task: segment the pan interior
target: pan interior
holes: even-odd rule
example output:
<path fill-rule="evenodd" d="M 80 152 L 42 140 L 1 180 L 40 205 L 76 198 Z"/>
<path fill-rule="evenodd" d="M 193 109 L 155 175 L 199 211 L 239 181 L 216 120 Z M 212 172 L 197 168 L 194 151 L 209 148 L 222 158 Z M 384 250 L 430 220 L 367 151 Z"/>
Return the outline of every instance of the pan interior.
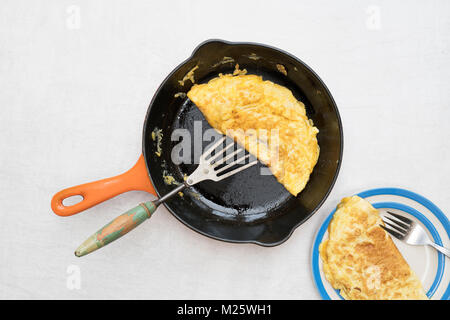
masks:
<path fill-rule="evenodd" d="M 276 179 L 262 163 L 258 162 L 257 165 L 242 171 L 228 178 L 217 182 L 211 181 L 204 181 L 194 186 L 187 192 L 193 192 L 195 201 L 199 201 L 210 208 L 211 213 L 225 219 L 252 221 L 259 219 L 263 219 L 275 212 L 286 202 L 294 199 L 290 194 Z M 221 135 L 217 133 L 217 135 L 206 137 L 205 133 L 212 131 L 210 126 L 198 108 L 187 98 L 183 103 L 178 114 L 173 124 L 173 129 L 180 128 L 187 129 L 192 137 L 195 137 L 195 143 L 201 143 L 201 150 L 206 150 L 206 147 Z M 200 156 L 191 152 L 191 161 L 187 164 L 181 164 L 174 169 L 178 171 L 178 176 L 188 175 L 193 172 L 197 165 L 195 161 Z M 191 150 L 195 147 L 191 144 Z M 230 138 L 228 142 L 232 143 Z"/>
<path fill-rule="evenodd" d="M 213 215 L 218 218 L 222 219 L 246 222 L 255 222 L 269 218 L 279 214 L 289 207 L 298 205 L 296 200 L 276 179 L 265 165 L 258 161 L 258 164 L 221 181 L 204 181 L 183 192 L 183 199 L 194 202 L 198 207 L 206 207 L 207 216 Z M 178 98 L 177 112 L 170 125 L 171 134 L 170 141 L 168 136 L 163 134 L 164 165 L 166 172 L 165 176 L 169 173 L 179 182 L 183 181 L 183 177 L 192 173 L 197 166 L 199 153 L 195 154 L 195 143 L 200 144 L 203 151 L 216 139 L 222 135 L 218 133 L 212 137 L 207 134 L 212 128 L 196 105 L 187 98 Z M 251 67 L 246 67 L 248 74 L 256 74 L 262 76 L 264 80 L 269 80 L 289 88 L 300 101 L 305 102 L 306 98 L 290 81 L 277 72 Z M 190 162 L 174 165 L 174 158 L 178 157 L 171 152 L 184 138 L 174 138 L 173 132 L 178 129 L 185 129 L 190 137 L 191 153 Z M 213 73 L 202 78 L 198 83 L 205 83 L 219 74 Z M 233 64 L 221 69 L 221 73 L 231 73 L 235 70 Z M 311 113 L 311 108 L 307 111 Z M 170 158 L 166 157 L 170 153 Z"/>

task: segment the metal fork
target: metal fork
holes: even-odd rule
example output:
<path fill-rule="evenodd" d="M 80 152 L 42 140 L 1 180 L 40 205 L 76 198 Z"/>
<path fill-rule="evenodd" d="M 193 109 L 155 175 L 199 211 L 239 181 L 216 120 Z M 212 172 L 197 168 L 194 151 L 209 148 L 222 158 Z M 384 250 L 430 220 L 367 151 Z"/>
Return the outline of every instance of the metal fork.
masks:
<path fill-rule="evenodd" d="M 199 160 L 199 165 L 191 175 L 180 185 L 169 193 L 154 201 L 145 202 L 121 215 L 99 230 L 81 244 L 75 252 L 76 256 L 80 257 L 96 250 L 119 238 L 133 229 L 151 216 L 159 205 L 183 190 L 187 187 L 192 186 L 202 181 L 207 180 L 220 181 L 256 164 L 257 160 L 251 160 L 249 163 L 241 165 L 241 163 L 252 156 L 250 154 L 244 155 L 236 160 L 233 158 L 245 150 L 240 147 L 229 155 L 225 152 L 235 145 L 235 143 L 230 143 L 221 149 L 217 150 L 219 146 L 222 146 L 227 137 L 224 136 L 202 154 Z"/>
<path fill-rule="evenodd" d="M 434 248 L 448 257 L 450 257 L 450 250 L 433 242 L 429 237 L 425 230 L 418 224 L 412 220 L 404 216 L 388 211 L 386 212 L 390 215 L 386 215 L 382 217 L 383 221 L 387 226 L 380 225 L 383 229 L 396 238 L 405 242 L 411 245 L 428 245 Z"/>

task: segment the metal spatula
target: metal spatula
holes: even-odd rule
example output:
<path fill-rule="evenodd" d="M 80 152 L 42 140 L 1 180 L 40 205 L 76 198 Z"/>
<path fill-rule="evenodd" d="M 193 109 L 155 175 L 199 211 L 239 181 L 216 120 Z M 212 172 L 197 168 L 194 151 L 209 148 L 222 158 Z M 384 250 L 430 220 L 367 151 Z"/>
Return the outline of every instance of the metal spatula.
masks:
<path fill-rule="evenodd" d="M 205 151 L 200 158 L 198 168 L 187 178 L 185 182 L 164 196 L 154 201 L 150 201 L 143 203 L 119 216 L 92 235 L 77 248 L 75 255 L 80 257 L 92 252 L 108 244 L 124 235 L 150 217 L 159 205 L 187 187 L 192 186 L 202 181 L 207 180 L 220 181 L 256 164 L 257 160 L 250 159 L 251 161 L 247 163 L 244 162 L 252 156 L 250 154 L 244 155 L 235 160 L 233 159 L 242 152 L 245 153 L 243 148 L 239 148 L 230 154 L 225 153 L 236 144 L 231 143 L 220 149 L 227 137 L 224 136 L 212 146 Z"/>

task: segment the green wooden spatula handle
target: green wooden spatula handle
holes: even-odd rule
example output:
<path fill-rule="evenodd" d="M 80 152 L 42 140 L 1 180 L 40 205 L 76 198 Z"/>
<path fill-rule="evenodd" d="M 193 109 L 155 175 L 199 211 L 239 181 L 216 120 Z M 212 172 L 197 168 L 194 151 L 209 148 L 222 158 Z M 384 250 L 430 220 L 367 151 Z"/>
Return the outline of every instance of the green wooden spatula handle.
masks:
<path fill-rule="evenodd" d="M 143 203 L 119 216 L 92 235 L 77 248 L 75 252 L 76 257 L 80 257 L 90 253 L 118 239 L 139 225 L 150 217 L 159 205 L 179 192 L 188 186 L 185 182 L 164 196 L 154 201 L 150 201 Z"/>
<path fill-rule="evenodd" d="M 139 225 L 151 216 L 156 209 L 157 205 L 152 200 L 139 205 L 123 214 L 117 217 L 109 223 L 92 235 L 77 248 L 75 252 L 76 257 L 80 257 L 92 252 L 110 243 L 124 235 Z"/>

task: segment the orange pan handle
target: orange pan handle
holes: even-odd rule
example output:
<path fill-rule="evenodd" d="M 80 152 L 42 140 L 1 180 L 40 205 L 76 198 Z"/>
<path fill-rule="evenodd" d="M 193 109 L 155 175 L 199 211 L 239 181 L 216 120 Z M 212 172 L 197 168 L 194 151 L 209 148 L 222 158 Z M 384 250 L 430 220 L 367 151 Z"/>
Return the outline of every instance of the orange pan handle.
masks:
<path fill-rule="evenodd" d="M 144 157 L 141 155 L 138 161 L 129 171 L 117 176 L 65 189 L 55 194 L 51 201 L 51 207 L 55 214 L 62 216 L 70 216 L 76 214 L 93 206 L 127 191 L 136 190 L 146 191 L 154 195 L 157 195 L 151 183 L 147 173 Z M 69 206 L 63 205 L 63 200 L 69 197 L 77 195 L 82 196 L 83 200 L 73 205 Z"/>

